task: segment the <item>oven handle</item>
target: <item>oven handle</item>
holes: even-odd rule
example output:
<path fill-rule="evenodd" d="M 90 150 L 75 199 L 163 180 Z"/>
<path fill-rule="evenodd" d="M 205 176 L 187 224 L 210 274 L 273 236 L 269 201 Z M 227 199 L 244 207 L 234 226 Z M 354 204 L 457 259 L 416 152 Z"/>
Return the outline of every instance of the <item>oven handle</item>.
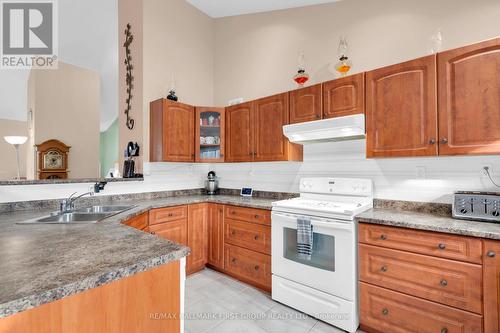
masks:
<path fill-rule="evenodd" d="M 314 226 L 322 227 L 330 229 L 339 229 L 344 230 L 353 231 L 354 223 L 334 222 L 333 220 L 329 222 L 323 222 L 317 218 L 311 218 L 311 224 Z M 289 225 L 296 225 L 296 219 L 303 216 L 299 215 L 293 215 L 273 212 L 271 216 L 275 216 L 286 219 L 285 223 Z"/>

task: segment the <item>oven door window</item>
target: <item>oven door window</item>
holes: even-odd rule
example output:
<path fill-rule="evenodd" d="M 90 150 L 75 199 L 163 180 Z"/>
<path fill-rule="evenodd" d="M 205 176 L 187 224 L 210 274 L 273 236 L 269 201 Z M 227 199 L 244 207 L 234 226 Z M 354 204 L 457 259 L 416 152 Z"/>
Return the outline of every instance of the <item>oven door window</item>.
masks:
<path fill-rule="evenodd" d="M 299 257 L 297 251 L 297 229 L 284 227 L 283 230 L 283 254 L 284 258 L 306 265 L 334 272 L 335 270 L 335 237 L 331 235 L 320 234 L 318 233 L 313 233 L 313 248 L 312 255 L 310 260 L 305 260 Z"/>

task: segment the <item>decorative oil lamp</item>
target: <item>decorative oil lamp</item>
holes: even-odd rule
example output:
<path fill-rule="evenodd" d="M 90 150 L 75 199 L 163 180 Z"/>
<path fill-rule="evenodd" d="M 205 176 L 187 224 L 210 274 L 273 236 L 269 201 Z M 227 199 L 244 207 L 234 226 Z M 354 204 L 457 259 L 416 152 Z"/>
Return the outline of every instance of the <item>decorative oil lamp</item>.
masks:
<path fill-rule="evenodd" d="M 174 101 L 178 101 L 178 98 L 175 93 L 175 78 L 174 74 L 172 74 L 170 82 L 170 86 L 169 93 L 167 96 L 167 99 Z"/>
<path fill-rule="evenodd" d="M 299 68 L 296 75 L 294 75 L 293 79 L 301 88 L 309 79 L 309 74 L 305 71 L 304 67 L 304 55 L 300 53 L 298 60 Z"/>
<path fill-rule="evenodd" d="M 346 76 L 349 71 L 352 67 L 352 62 L 349 60 L 348 55 L 348 46 L 347 41 L 345 37 L 341 37 L 340 40 L 338 48 L 339 61 L 335 66 L 336 71 L 341 75 L 339 76 Z"/>

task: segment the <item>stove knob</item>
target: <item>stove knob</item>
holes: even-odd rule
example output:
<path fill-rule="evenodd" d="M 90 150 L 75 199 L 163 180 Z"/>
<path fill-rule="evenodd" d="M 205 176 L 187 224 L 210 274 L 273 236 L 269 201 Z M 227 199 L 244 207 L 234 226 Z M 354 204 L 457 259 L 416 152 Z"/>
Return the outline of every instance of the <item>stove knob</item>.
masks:
<path fill-rule="evenodd" d="M 491 214 L 495 217 L 496 217 L 500 216 L 500 212 L 498 211 L 493 211 Z"/>
<path fill-rule="evenodd" d="M 460 210 L 460 213 L 465 214 L 467 214 L 468 210 L 467 212 L 467 209 L 463 208 Z"/>

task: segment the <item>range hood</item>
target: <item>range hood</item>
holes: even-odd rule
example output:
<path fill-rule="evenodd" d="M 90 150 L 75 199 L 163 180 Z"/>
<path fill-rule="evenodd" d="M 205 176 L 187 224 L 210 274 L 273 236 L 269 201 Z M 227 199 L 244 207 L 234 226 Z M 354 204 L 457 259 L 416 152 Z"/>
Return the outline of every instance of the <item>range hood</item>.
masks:
<path fill-rule="evenodd" d="M 307 144 L 323 142 L 351 140 L 362 139 L 366 137 L 365 132 L 365 118 L 364 114 L 357 114 L 348 116 L 327 119 L 283 126 L 284 135 L 288 138 L 290 142 L 306 145 Z"/>

